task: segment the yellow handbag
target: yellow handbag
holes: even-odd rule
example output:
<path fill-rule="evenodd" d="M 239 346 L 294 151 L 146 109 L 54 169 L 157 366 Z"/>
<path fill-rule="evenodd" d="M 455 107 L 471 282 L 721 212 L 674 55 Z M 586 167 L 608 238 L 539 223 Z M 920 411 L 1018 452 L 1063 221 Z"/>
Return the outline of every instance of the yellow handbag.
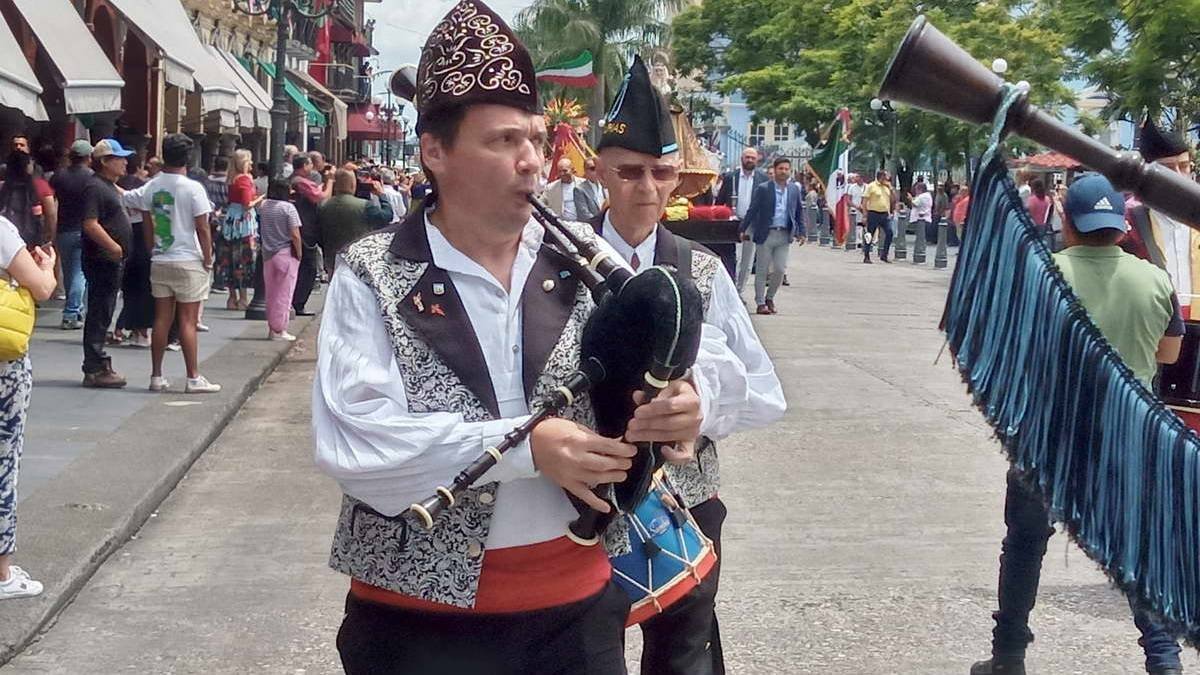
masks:
<path fill-rule="evenodd" d="M 0 276 L 0 361 L 11 361 L 22 357 L 27 353 L 36 318 L 36 307 L 35 302 L 29 290 L 18 285 L 14 281 Z"/>

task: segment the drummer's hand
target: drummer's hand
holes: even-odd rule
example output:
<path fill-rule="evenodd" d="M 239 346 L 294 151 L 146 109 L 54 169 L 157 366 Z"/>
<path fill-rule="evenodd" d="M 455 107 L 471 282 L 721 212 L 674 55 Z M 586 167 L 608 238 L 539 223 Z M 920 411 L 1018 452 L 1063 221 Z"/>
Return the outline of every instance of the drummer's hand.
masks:
<path fill-rule="evenodd" d="M 692 461 L 695 457 L 695 441 L 688 441 L 686 442 L 680 442 L 673 445 L 665 445 L 659 446 L 660 454 L 665 462 L 677 465 L 683 465 Z"/>
<path fill-rule="evenodd" d="M 647 403 L 645 395 L 640 391 L 633 393 L 634 401 L 638 406 L 627 427 L 624 440 L 631 442 L 657 442 L 664 443 L 693 441 L 699 436 L 702 418 L 699 395 L 691 383 L 681 379 L 673 381 L 651 401 Z"/>
<path fill-rule="evenodd" d="M 601 436 L 577 423 L 559 418 L 549 418 L 536 426 L 531 434 L 530 443 L 535 469 L 596 510 L 607 514 L 611 507 L 593 492 L 591 486 L 607 483 L 617 483 L 625 480 L 637 448 L 633 445 Z"/>

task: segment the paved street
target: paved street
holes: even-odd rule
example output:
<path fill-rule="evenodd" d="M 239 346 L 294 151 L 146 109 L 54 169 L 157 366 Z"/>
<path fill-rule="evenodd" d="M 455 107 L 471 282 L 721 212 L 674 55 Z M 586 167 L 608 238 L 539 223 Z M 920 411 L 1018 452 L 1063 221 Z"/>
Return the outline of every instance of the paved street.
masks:
<path fill-rule="evenodd" d="M 35 392 L 31 403 L 21 470 L 20 499 L 25 500 L 61 472 L 74 459 L 89 452 L 149 403 L 162 398 L 147 391 L 150 372 L 150 350 L 122 346 L 108 348 L 115 368 L 129 379 L 128 388 L 118 391 L 81 388 L 82 331 L 64 331 L 60 329 L 62 301 L 52 301 L 40 310 L 32 350 L 35 378 Z M 225 310 L 226 295 L 213 294 L 206 307 L 205 322 L 213 331 L 200 334 L 199 358 L 202 362 L 232 342 L 239 339 L 250 324 L 242 319 L 243 313 Z M 185 382 L 182 354 L 168 351 L 164 363 L 164 373 L 180 390 Z"/>
<path fill-rule="evenodd" d="M 791 285 L 777 299 L 780 316 L 754 318 L 788 392 L 789 412 L 781 424 L 722 442 L 723 497 L 728 503 L 720 613 L 730 673 L 965 674 L 971 662 L 987 655 L 1002 519 L 1005 462 L 947 360 L 932 365 L 942 343 L 936 325 L 950 273 L 907 264 L 862 266 L 856 254 L 809 247 L 792 252 Z M 308 411 L 315 324 L 136 536 L 108 560 L 47 633 L 0 673 L 325 673 L 338 671 L 333 641 L 347 582 L 324 566 L 338 502 L 337 488 L 311 468 Z M 1140 650 L 1126 603 L 1061 535 L 1052 539 L 1033 627 L 1039 636 L 1030 653 L 1030 673 L 1142 673 Z M 1190 652 L 1184 658 L 1189 671 L 1200 672 L 1200 661 Z M 630 634 L 630 664 L 636 663 L 637 636 Z"/>

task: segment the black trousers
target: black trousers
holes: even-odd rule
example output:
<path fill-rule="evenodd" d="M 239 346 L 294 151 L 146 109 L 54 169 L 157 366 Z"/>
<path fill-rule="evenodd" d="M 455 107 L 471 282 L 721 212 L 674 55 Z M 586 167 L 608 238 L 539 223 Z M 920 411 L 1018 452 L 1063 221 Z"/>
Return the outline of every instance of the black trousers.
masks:
<path fill-rule="evenodd" d="M 292 299 L 292 307 L 298 314 L 303 312 L 316 283 L 317 269 L 318 249 L 316 245 L 303 244 L 297 280 Z"/>
<path fill-rule="evenodd" d="M 90 256 L 85 253 L 82 262 L 82 268 L 87 284 L 87 311 L 85 317 L 83 333 L 83 348 L 84 356 L 82 369 L 85 374 L 102 372 L 111 368 L 111 360 L 105 351 L 106 335 L 113 319 L 118 293 L 121 287 L 122 273 L 122 263 L 111 261 L 98 255 Z"/>
<path fill-rule="evenodd" d="M 509 614 L 476 615 L 428 613 L 387 606 L 348 595 L 344 619 L 337 637 L 337 647 L 347 675 L 626 675 L 622 638 L 630 604 L 628 596 L 611 582 L 603 591 L 582 601 L 554 608 Z"/>
<path fill-rule="evenodd" d="M 116 323 L 117 329 L 148 329 L 153 326 L 155 310 L 155 302 L 151 292 L 150 273 L 150 253 L 139 230 L 135 229 L 131 254 L 123 270 L 121 286 L 123 301 L 122 309 Z"/>
<path fill-rule="evenodd" d="M 643 651 L 641 662 L 641 675 L 724 675 L 725 671 L 718 624 L 715 612 L 715 598 L 718 590 L 721 556 L 720 537 L 727 510 L 719 498 L 714 497 L 689 509 L 703 533 L 712 540 L 719 559 L 712 570 L 699 585 L 661 614 L 642 623 Z"/>

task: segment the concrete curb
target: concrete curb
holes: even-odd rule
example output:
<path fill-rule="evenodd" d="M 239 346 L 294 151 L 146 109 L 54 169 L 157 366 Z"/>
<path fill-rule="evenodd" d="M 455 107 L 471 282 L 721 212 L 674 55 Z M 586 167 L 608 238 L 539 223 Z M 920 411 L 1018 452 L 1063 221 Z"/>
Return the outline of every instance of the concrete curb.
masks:
<path fill-rule="evenodd" d="M 213 395 L 184 395 L 179 388 L 142 408 L 91 452 L 74 460 L 59 476 L 19 504 L 19 540 L 15 561 L 46 585 L 43 594 L 34 599 L 5 601 L 0 626 L 0 667 L 7 663 L 39 635 L 75 597 L 105 560 L 136 534 L 180 481 L 185 480 L 190 467 L 218 437 L 248 399 L 297 344 L 265 341 L 265 322 L 252 321 L 238 337 L 202 363 L 202 371 L 214 381 L 224 384 L 221 392 Z M 291 324 L 303 341 L 315 343 L 316 317 L 297 317 Z M 323 295 L 314 295 L 311 304 L 323 302 Z"/>

